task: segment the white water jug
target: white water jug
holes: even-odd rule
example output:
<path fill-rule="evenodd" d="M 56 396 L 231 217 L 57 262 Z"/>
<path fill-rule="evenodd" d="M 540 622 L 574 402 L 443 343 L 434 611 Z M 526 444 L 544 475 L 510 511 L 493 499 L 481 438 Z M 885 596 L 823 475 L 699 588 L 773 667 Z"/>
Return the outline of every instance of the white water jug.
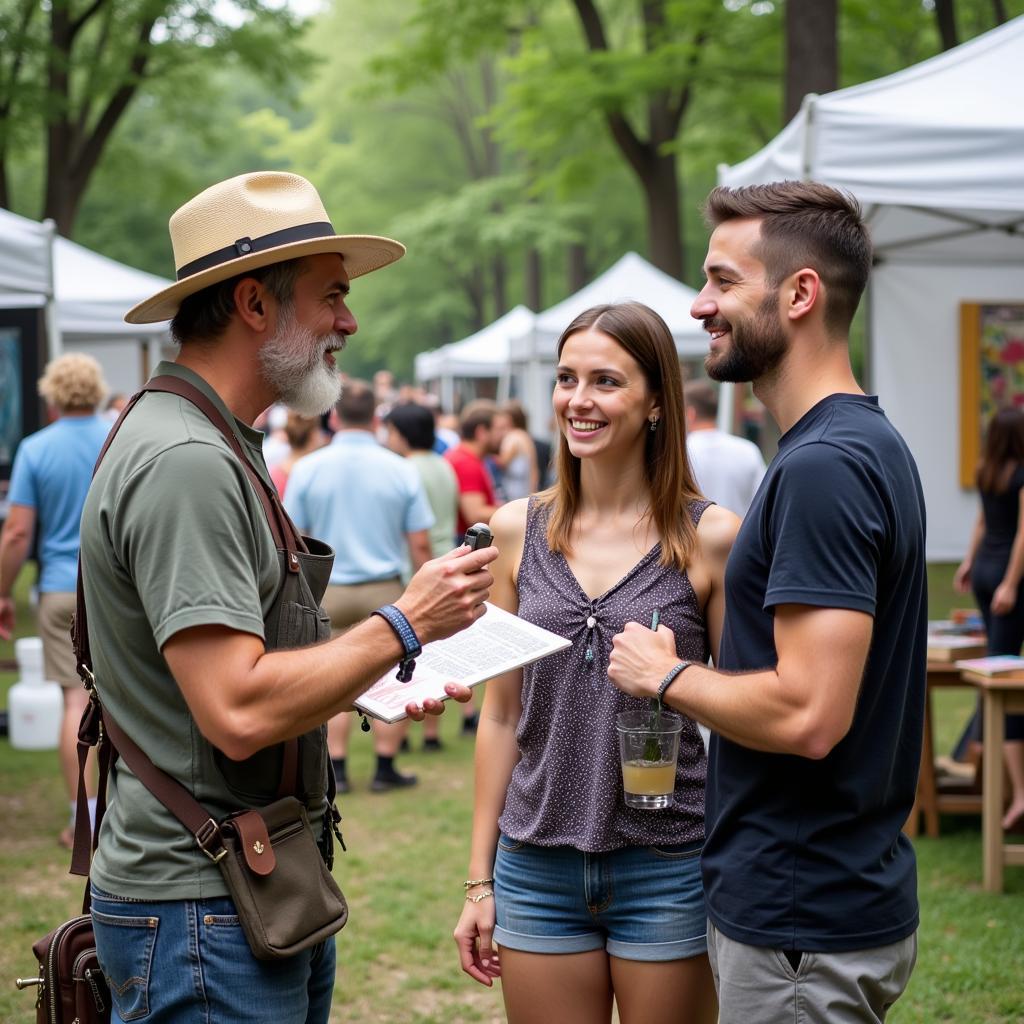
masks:
<path fill-rule="evenodd" d="M 42 640 L 34 637 L 16 640 L 15 651 L 19 666 L 19 680 L 8 691 L 9 736 L 12 747 L 17 749 L 40 750 L 57 748 L 64 705 L 60 685 L 43 679 Z"/>

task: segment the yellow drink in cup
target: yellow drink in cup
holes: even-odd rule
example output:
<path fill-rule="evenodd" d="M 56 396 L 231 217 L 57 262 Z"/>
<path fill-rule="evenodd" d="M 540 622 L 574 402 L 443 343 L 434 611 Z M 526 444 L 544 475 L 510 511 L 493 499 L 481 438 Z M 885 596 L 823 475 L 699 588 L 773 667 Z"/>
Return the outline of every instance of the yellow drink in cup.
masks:
<path fill-rule="evenodd" d="M 671 795 L 674 789 L 676 765 L 672 762 L 648 762 L 636 760 L 623 763 L 623 788 L 626 793 L 651 796 L 660 795 Z"/>
<path fill-rule="evenodd" d="M 675 784 L 679 742 L 683 719 L 673 712 L 662 710 L 659 714 L 648 711 L 623 712 L 616 716 L 616 724 L 619 740 L 623 779 L 624 802 L 629 806 L 646 809 L 663 809 L 671 804 Z"/>

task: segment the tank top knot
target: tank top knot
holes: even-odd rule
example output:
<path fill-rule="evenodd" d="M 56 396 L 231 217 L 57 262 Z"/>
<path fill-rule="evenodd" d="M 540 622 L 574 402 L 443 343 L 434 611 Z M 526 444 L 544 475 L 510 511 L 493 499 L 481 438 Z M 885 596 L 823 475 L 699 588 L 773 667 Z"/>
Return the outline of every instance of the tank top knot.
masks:
<path fill-rule="evenodd" d="M 684 717 L 674 799 L 666 810 L 650 811 L 625 806 L 615 723 L 617 713 L 647 709 L 648 701 L 623 694 L 606 677 L 613 639 L 631 621 L 649 625 L 655 610 L 674 634 L 679 658 L 706 663 L 710 649 L 705 621 L 687 572 L 660 564 L 661 546 L 657 543 L 613 586 L 594 599 L 584 593 L 564 556 L 549 549 L 546 534 L 550 507 L 530 498 L 523 554 L 517 577 L 519 616 L 571 640 L 570 647 L 523 669 L 522 712 L 516 732 L 520 758 L 513 771 L 499 827 L 510 838 L 543 846 L 567 845 L 591 853 L 629 846 L 678 844 L 702 840 L 706 754 L 695 722 Z M 695 526 L 712 501 L 691 501 L 689 511 Z"/>

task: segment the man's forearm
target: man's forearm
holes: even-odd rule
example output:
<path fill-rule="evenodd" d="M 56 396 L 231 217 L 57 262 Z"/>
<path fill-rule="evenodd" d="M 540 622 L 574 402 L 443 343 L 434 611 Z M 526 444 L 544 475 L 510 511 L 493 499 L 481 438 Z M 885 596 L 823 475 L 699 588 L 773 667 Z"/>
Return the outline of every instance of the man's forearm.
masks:
<path fill-rule="evenodd" d="M 355 699 L 402 658 L 403 648 L 388 622 L 375 616 L 332 641 L 305 648 L 267 652 L 259 637 L 218 627 L 195 627 L 173 636 L 162 650 L 203 735 L 233 760 L 242 760 L 269 745 L 307 733 L 343 710 L 350 710 Z M 213 675 L 220 684 L 214 691 L 206 683 Z"/>
<path fill-rule="evenodd" d="M 0 537 L 0 597 L 10 597 L 12 593 L 18 575 L 28 555 L 31 538 L 17 533 L 12 533 L 5 528 Z"/>
<path fill-rule="evenodd" d="M 665 704 L 689 716 L 725 738 L 754 750 L 814 756 L 808 740 L 805 710 L 788 695 L 784 682 L 776 671 L 768 670 L 732 676 L 695 663 L 686 669 L 670 684 L 664 699 Z"/>

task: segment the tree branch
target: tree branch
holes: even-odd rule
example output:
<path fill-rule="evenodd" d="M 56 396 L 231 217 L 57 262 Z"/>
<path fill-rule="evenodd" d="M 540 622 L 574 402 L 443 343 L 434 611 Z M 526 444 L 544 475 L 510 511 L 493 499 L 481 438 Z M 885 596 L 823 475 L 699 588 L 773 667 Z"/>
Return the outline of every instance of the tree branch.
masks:
<path fill-rule="evenodd" d="M 78 33 L 99 10 L 107 4 L 108 0 L 95 0 L 76 18 L 70 21 L 69 28 L 69 36 L 72 41 Z"/>
<path fill-rule="evenodd" d="M 95 167 L 110 136 L 137 90 L 144 76 L 150 53 L 149 39 L 156 20 L 152 17 L 140 24 L 137 39 L 137 48 L 132 59 L 124 82 L 114 93 L 90 134 L 85 140 L 79 152 L 75 153 L 71 169 L 73 179 L 84 184 Z"/>
<path fill-rule="evenodd" d="M 0 102 L 0 119 L 6 120 L 12 110 L 18 78 L 29 48 L 26 44 L 26 38 L 35 10 L 40 6 L 36 0 L 27 0 L 21 12 L 21 21 L 18 27 L 17 34 L 11 42 L 10 48 L 13 52 L 9 81 L 3 88 L 2 94 L 3 98 Z"/>
<path fill-rule="evenodd" d="M 648 167 L 652 156 L 651 146 L 640 139 L 621 110 L 606 111 L 605 117 L 613 138 L 623 155 L 638 174 L 643 175 Z M 586 38 L 588 47 L 592 53 L 606 53 L 609 49 L 600 13 L 592 0 L 573 0 Z"/>

